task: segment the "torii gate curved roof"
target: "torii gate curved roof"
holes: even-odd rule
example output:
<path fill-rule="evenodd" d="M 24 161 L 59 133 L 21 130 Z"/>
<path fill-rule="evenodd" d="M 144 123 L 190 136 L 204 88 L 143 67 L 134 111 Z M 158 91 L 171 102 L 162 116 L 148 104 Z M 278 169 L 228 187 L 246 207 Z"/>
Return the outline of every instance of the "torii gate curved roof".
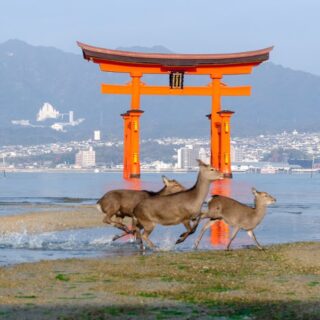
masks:
<path fill-rule="evenodd" d="M 130 51 L 113 50 L 109 49 L 96 47 L 79 42 L 77 42 L 78 46 L 82 49 L 84 58 L 95 62 L 102 61 L 117 63 L 122 63 L 136 65 L 158 66 L 173 67 L 187 67 L 210 66 L 233 65 L 253 64 L 258 64 L 269 59 L 269 54 L 273 47 L 270 47 L 259 50 L 236 53 L 218 54 L 173 54 L 151 53 L 130 52 Z"/>

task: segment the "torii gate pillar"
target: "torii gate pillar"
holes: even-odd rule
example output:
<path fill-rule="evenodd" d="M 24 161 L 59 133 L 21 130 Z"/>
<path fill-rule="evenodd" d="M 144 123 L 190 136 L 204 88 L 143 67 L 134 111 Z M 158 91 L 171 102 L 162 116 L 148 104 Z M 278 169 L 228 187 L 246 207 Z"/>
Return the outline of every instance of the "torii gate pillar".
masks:
<path fill-rule="evenodd" d="M 231 154 L 231 149 L 230 144 L 231 146 L 230 127 L 230 119 L 234 112 L 226 110 L 224 110 L 217 113 L 220 115 L 221 120 L 220 125 L 220 153 L 219 157 L 220 159 L 220 163 L 219 168 L 221 168 L 220 170 L 224 173 L 224 177 L 227 178 L 232 178 L 231 163 L 230 159 L 231 157 L 230 152 Z"/>
<path fill-rule="evenodd" d="M 130 132 L 129 130 L 131 145 L 129 151 L 128 159 L 130 164 L 129 171 L 124 171 L 124 177 L 133 178 L 140 178 L 140 123 L 139 119 L 143 111 L 136 109 L 132 109 L 126 112 L 129 114 L 130 122 Z"/>
<path fill-rule="evenodd" d="M 210 145 L 211 155 L 210 162 L 213 167 L 218 168 L 223 173 L 225 178 L 232 178 L 231 163 L 230 159 L 231 157 L 231 152 L 230 145 L 231 141 L 230 128 L 230 121 L 233 111 L 224 110 L 222 111 L 216 112 L 214 119 L 211 114 L 206 115 L 211 123 L 211 140 Z"/>
<path fill-rule="evenodd" d="M 131 166 L 130 156 L 131 152 L 130 153 L 131 140 L 130 142 L 131 136 L 131 132 L 130 134 L 131 126 L 130 115 L 127 113 L 121 114 L 121 115 L 124 121 L 124 133 L 123 152 L 123 177 L 128 180 Z"/>

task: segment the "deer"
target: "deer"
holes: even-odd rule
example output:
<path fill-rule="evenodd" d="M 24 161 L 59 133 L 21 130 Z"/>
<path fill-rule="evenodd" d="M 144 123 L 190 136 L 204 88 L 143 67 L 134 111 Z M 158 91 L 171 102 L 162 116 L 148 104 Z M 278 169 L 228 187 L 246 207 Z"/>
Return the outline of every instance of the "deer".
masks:
<path fill-rule="evenodd" d="M 185 190 L 185 187 L 175 180 L 171 180 L 162 175 L 164 186 L 161 190 L 156 192 L 144 190 L 128 190 L 124 189 L 116 190 L 112 190 L 108 192 L 102 197 L 97 201 L 97 209 L 101 212 L 105 214 L 103 222 L 109 224 L 122 230 L 126 233 L 125 234 L 114 236 L 113 241 L 120 238 L 125 235 L 133 232 L 122 222 L 125 217 L 129 217 L 133 218 L 133 210 L 139 203 L 145 199 L 150 198 L 157 196 L 162 196 L 180 191 Z"/>
<path fill-rule="evenodd" d="M 241 229 L 245 230 L 254 241 L 257 247 L 261 250 L 263 249 L 257 240 L 253 230 L 258 226 L 263 219 L 266 213 L 267 206 L 276 202 L 276 199 L 266 192 L 260 192 L 253 188 L 251 189 L 254 196 L 254 207 L 251 207 L 231 198 L 219 195 L 214 195 L 208 203 L 208 211 L 200 215 L 202 219 L 208 218 L 210 219 L 203 227 L 197 239 L 196 239 L 194 247 L 197 248 L 206 230 L 218 220 L 222 220 L 226 223 L 234 228 L 232 236 L 227 245 L 226 250 L 229 250 L 232 242 Z"/>
<path fill-rule="evenodd" d="M 182 223 L 188 231 L 181 234 L 176 244 L 183 242 L 189 235 L 195 232 L 200 219 L 201 208 L 204 201 L 207 196 L 211 182 L 223 178 L 223 174 L 219 171 L 199 160 L 197 160 L 199 164 L 199 172 L 195 185 L 189 189 L 165 196 L 159 196 L 151 197 L 140 202 L 133 211 L 134 218 L 134 231 L 141 242 L 141 249 L 144 250 L 143 240 L 145 241 L 150 248 L 155 248 L 155 246 L 149 238 L 150 235 L 157 224 L 168 226 L 169 225 L 176 225 Z M 192 227 L 189 222 L 194 220 L 196 221 Z"/>

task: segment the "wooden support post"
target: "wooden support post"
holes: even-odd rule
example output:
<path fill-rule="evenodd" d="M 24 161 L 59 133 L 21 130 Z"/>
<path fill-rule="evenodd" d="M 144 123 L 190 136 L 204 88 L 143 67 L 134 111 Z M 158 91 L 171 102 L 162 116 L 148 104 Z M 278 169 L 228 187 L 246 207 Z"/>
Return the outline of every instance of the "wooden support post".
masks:
<path fill-rule="evenodd" d="M 131 126 L 130 135 L 130 165 L 129 178 L 140 178 L 140 123 L 139 119 L 143 111 L 140 110 L 140 92 L 142 72 L 131 72 L 130 75 L 132 80 L 132 84 L 131 89 L 132 87 L 131 98 L 131 108 L 128 112 L 130 119 L 130 128 Z"/>
<path fill-rule="evenodd" d="M 133 109 L 135 110 L 140 108 L 140 90 L 142 73 L 140 72 L 131 72 L 130 75 L 132 80 L 132 84 L 131 89 L 132 87 L 131 98 L 131 109 Z"/>
<path fill-rule="evenodd" d="M 230 233 L 229 226 L 223 221 L 218 221 L 213 225 L 211 226 L 211 230 L 210 241 L 213 246 L 217 245 L 221 245 L 226 246 L 229 241 Z M 211 193 L 213 195 L 220 195 L 228 197 L 230 197 L 233 195 L 231 193 L 232 183 L 230 179 L 222 179 L 224 180 L 219 180 L 212 184 Z"/>
<path fill-rule="evenodd" d="M 231 165 L 231 159 L 230 161 L 231 154 L 231 150 L 230 143 L 231 145 L 230 126 L 230 119 L 232 115 L 234 112 L 226 110 L 225 110 L 218 112 L 218 113 L 221 119 L 221 128 L 220 145 L 221 149 L 220 158 L 220 170 L 224 173 L 224 177 L 227 178 L 232 178 Z"/>
<path fill-rule="evenodd" d="M 219 146 L 220 140 L 219 136 L 220 132 L 220 117 L 218 113 L 221 111 L 221 91 L 220 93 L 221 85 L 221 75 L 217 74 L 211 74 L 212 84 L 212 98 L 211 119 L 210 117 L 211 123 L 211 165 L 215 168 L 220 169 L 220 165 L 219 161 L 220 159 L 219 155 L 220 145 Z"/>
<path fill-rule="evenodd" d="M 130 176 L 131 168 L 131 159 L 130 155 L 131 155 L 130 149 L 131 143 L 131 130 L 130 117 L 128 113 L 121 114 L 121 115 L 124 121 L 124 133 L 123 154 L 123 177 L 127 180 Z"/>
<path fill-rule="evenodd" d="M 132 109 L 126 112 L 129 114 L 130 122 L 130 138 L 131 136 L 130 143 L 131 144 L 130 151 L 130 169 L 129 178 L 140 178 L 140 128 L 139 119 L 141 115 L 144 112 L 141 110 L 136 110 Z"/>

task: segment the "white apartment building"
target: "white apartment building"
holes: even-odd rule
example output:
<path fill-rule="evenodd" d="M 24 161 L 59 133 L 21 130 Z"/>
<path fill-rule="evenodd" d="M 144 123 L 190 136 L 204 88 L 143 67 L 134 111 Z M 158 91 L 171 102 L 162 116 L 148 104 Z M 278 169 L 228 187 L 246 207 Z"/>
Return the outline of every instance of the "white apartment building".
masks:
<path fill-rule="evenodd" d="M 78 152 L 75 156 L 75 165 L 84 168 L 91 167 L 95 166 L 96 162 L 96 156 L 95 152 L 91 146 L 89 149 L 90 150 L 82 150 Z"/>
<path fill-rule="evenodd" d="M 238 147 L 231 145 L 231 162 L 242 162 L 246 159 L 247 155 L 247 154 L 243 148 L 239 147 Z"/>
<path fill-rule="evenodd" d="M 193 168 L 198 166 L 196 159 L 199 159 L 199 152 L 202 148 L 199 151 L 199 147 L 195 147 L 191 145 L 186 145 L 185 147 L 178 149 L 177 154 L 177 167 L 181 169 L 188 169 Z M 202 152 L 202 158 L 203 156 L 203 150 Z"/>
<path fill-rule="evenodd" d="M 100 141 L 101 139 L 101 131 L 99 130 L 94 130 L 94 141 Z"/>
<path fill-rule="evenodd" d="M 210 154 L 204 149 L 206 148 L 200 148 L 199 151 L 198 155 L 198 159 L 199 159 L 205 163 L 208 164 L 210 163 Z"/>

